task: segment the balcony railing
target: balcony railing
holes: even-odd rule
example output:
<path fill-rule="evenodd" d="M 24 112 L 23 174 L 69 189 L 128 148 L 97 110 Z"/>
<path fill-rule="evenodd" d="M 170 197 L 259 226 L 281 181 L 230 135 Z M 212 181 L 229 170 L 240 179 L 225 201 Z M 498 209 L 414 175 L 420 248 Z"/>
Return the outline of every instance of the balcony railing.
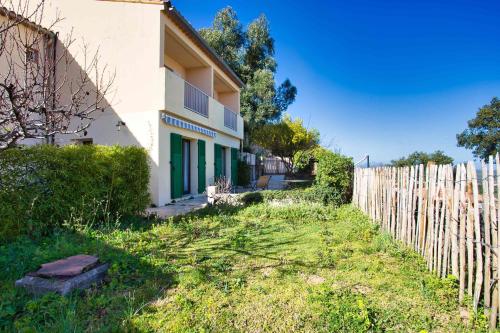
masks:
<path fill-rule="evenodd" d="M 189 121 L 193 121 L 194 124 L 210 129 L 218 133 L 223 133 L 237 137 L 243 137 L 243 119 L 239 113 L 232 110 L 216 99 L 208 95 L 193 84 L 186 82 L 183 77 L 172 71 L 167 68 L 165 71 L 165 88 L 164 92 L 165 98 L 164 110 L 169 114 L 177 115 L 182 119 Z"/>
<path fill-rule="evenodd" d="M 235 131 L 237 131 L 237 114 L 233 111 L 229 109 L 226 107 L 224 107 L 224 126 L 225 126 Z"/>
<path fill-rule="evenodd" d="M 209 98 L 207 94 L 206 94 L 198 88 L 185 81 L 184 104 L 185 108 L 197 113 L 208 118 Z"/>

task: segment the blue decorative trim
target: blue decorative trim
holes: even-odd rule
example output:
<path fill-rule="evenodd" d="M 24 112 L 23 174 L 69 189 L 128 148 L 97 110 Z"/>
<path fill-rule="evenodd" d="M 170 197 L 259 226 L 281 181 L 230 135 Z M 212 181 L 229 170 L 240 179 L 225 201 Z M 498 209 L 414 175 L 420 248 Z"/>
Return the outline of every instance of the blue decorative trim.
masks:
<path fill-rule="evenodd" d="M 177 118 L 171 116 L 163 113 L 161 115 L 161 119 L 168 125 L 169 125 L 185 129 L 205 135 L 210 137 L 215 138 L 217 133 L 214 131 L 194 124 Z"/>

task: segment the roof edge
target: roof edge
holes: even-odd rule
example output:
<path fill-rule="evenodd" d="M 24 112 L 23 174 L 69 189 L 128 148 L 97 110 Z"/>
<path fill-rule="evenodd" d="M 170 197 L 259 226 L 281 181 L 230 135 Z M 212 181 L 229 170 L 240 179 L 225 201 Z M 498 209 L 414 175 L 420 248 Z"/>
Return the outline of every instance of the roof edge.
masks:
<path fill-rule="evenodd" d="M 4 16 L 10 19 L 19 21 L 14 25 L 21 24 L 22 24 L 32 28 L 41 32 L 51 37 L 57 36 L 56 35 L 56 33 L 42 26 L 15 12 L 14 11 L 2 6 L 0 6 L 0 16 Z"/>
<path fill-rule="evenodd" d="M 115 2 L 128 3 L 143 4 L 162 5 L 164 4 L 163 0 L 96 0 L 99 1 Z"/>
<path fill-rule="evenodd" d="M 199 34 L 195 28 L 172 6 L 169 10 L 167 7 L 164 11 L 167 16 L 173 18 L 176 23 L 181 25 L 184 29 L 204 51 L 208 53 L 209 55 L 223 70 L 240 88 L 243 88 L 245 85 L 241 79 L 232 69 L 216 52 Z"/>

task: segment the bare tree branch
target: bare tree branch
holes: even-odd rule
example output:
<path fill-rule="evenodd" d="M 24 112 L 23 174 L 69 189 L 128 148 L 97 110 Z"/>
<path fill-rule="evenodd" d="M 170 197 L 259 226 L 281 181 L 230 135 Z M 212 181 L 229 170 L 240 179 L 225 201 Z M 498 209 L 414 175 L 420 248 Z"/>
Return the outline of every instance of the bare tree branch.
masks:
<path fill-rule="evenodd" d="M 0 0 L 0 9 L 9 20 L 0 26 L 0 61 L 4 61 L 7 69 L 0 73 L 0 150 L 12 147 L 23 139 L 43 139 L 48 143 L 53 142 L 54 135 L 75 134 L 86 131 L 92 123 L 96 111 L 105 111 L 108 105 L 106 98 L 113 84 L 115 76 L 106 65 L 101 67 L 99 49 L 92 54 L 88 45 L 83 41 L 79 64 L 75 59 L 76 55 L 70 53 L 70 49 L 75 49 L 75 40 L 71 31 L 62 41 L 52 30 L 63 20 L 58 14 L 50 24 L 42 27 L 44 16 L 44 0 L 40 0 L 34 7 L 27 0 L 23 3 L 19 2 L 16 7 L 11 0 Z"/>

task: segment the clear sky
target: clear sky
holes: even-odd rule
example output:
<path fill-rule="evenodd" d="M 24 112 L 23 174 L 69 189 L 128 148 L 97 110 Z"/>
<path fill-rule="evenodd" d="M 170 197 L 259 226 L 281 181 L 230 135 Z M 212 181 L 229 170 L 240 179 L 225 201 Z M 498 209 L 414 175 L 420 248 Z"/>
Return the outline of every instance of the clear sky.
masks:
<path fill-rule="evenodd" d="M 173 0 L 174 4 L 196 28 L 209 26 L 217 10 L 228 5 L 233 6 L 244 26 L 261 13 L 268 17 L 275 43 L 279 82 L 288 77 L 298 88 L 297 100 L 289 109 L 290 115 L 302 117 L 308 125 L 321 131 L 323 143 L 358 160 L 368 152 L 374 162 L 386 162 L 416 150 L 429 151 L 440 149 L 455 158 L 457 162 L 473 158 L 471 152 L 456 146 L 456 134 L 466 128 L 467 120 L 473 118 L 478 108 L 500 94 L 500 2 L 496 0 L 421 0 L 417 1 L 385 0 L 314 1 L 248 0 Z"/>

